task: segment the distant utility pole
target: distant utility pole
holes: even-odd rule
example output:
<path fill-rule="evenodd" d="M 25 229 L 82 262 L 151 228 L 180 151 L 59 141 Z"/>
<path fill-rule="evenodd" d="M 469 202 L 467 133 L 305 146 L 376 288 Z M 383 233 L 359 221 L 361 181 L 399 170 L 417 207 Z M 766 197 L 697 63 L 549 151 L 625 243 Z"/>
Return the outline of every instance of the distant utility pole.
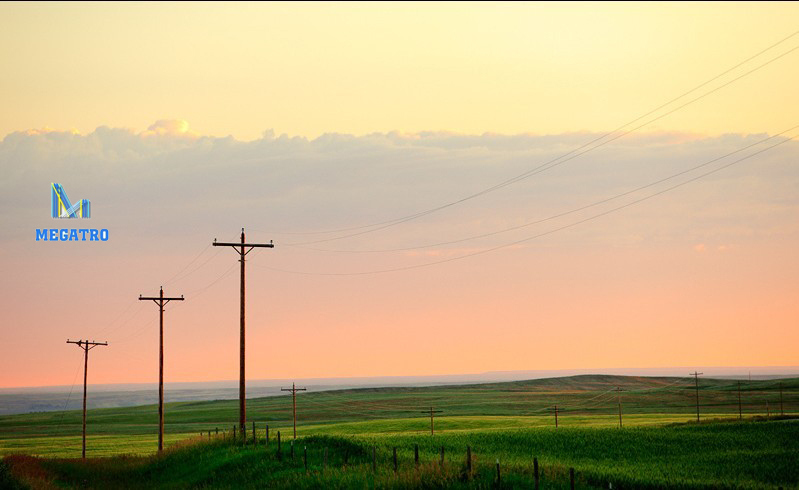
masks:
<path fill-rule="evenodd" d="M 434 410 L 432 406 L 427 410 L 420 412 L 425 414 L 429 413 L 430 417 L 431 429 L 431 436 L 434 435 L 434 413 L 441 413 L 444 411 L 440 410 Z"/>
<path fill-rule="evenodd" d="M 782 381 L 779 382 L 780 403 L 780 415 L 782 416 L 784 415 L 783 406 L 783 396 Z"/>
<path fill-rule="evenodd" d="M 689 373 L 689 375 L 691 375 L 695 376 L 696 396 L 696 406 L 697 420 L 697 424 L 700 420 L 699 409 L 699 401 L 698 380 L 698 376 L 704 374 L 695 371 L 695 373 Z"/>
<path fill-rule="evenodd" d="M 555 425 L 557 429 L 558 427 L 558 406 L 556 405 L 554 406 L 555 420 Z"/>
<path fill-rule="evenodd" d="M 742 420 L 742 414 L 741 393 L 741 387 L 740 389 L 741 383 L 739 379 L 737 384 L 738 392 L 738 400 L 739 416 L 739 420 Z"/>
<path fill-rule="evenodd" d="M 246 430 L 246 411 L 245 388 L 245 256 L 254 248 L 273 248 L 274 246 L 270 240 L 270 244 L 251 244 L 245 243 L 245 237 L 244 228 L 242 228 L 240 243 L 225 243 L 217 242 L 215 238 L 212 246 L 231 246 L 240 256 L 240 363 L 240 376 L 239 391 L 240 411 L 239 424 L 242 430 Z"/>
<path fill-rule="evenodd" d="M 173 300 L 178 301 L 184 301 L 183 295 L 180 297 L 164 297 L 163 290 L 162 286 L 158 297 L 147 297 L 139 296 L 139 300 L 153 300 L 159 307 L 159 420 L 158 451 L 163 451 L 164 417 L 163 394 L 163 329 L 164 307 L 167 303 Z"/>
<path fill-rule="evenodd" d="M 82 458 L 85 459 L 86 455 L 86 414 L 87 392 L 87 379 L 88 357 L 88 351 L 99 345 L 104 346 L 108 346 L 107 342 L 83 341 L 84 340 L 74 341 L 68 340 L 65 342 L 77 345 L 84 350 L 84 380 L 83 403 L 83 415 L 82 446 Z"/>
<path fill-rule="evenodd" d="M 622 411 L 621 400 L 620 396 L 622 391 L 626 391 L 617 386 L 617 388 L 613 391 L 616 391 L 618 395 L 618 403 L 619 423 L 619 427 L 622 428 Z"/>
<path fill-rule="evenodd" d="M 293 382 L 292 384 L 292 388 L 288 389 L 281 388 L 281 391 L 288 391 L 292 393 L 293 420 L 293 438 L 296 439 L 296 391 L 306 391 L 306 388 L 297 388 Z"/>

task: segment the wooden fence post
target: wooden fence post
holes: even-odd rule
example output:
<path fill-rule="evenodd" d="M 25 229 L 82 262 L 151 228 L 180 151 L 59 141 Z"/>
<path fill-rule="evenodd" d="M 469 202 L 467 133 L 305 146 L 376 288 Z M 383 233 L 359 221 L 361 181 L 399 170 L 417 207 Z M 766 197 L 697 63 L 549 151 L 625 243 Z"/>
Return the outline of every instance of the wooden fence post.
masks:
<path fill-rule="evenodd" d="M 394 471 L 396 474 L 398 470 L 397 455 L 397 448 L 395 447 L 393 447 L 393 461 Z"/>
<path fill-rule="evenodd" d="M 328 448 L 326 447 L 324 448 L 323 457 L 323 470 L 326 470 L 328 459 Z"/>
<path fill-rule="evenodd" d="M 574 469 L 573 467 L 569 469 L 570 477 L 570 489 L 573 490 L 574 490 L 575 486 L 575 478 L 574 473 Z"/>
<path fill-rule="evenodd" d="M 234 443 L 237 439 L 236 434 L 236 427 L 234 424 L 233 429 L 233 437 Z"/>
<path fill-rule="evenodd" d="M 307 472 L 308 471 L 307 454 L 307 446 L 304 446 L 303 458 L 305 471 Z"/>
<path fill-rule="evenodd" d="M 294 459 L 295 459 L 294 440 L 291 440 L 290 443 L 290 451 L 292 461 Z"/>
<path fill-rule="evenodd" d="M 500 464 L 499 459 L 496 459 L 496 477 L 497 487 L 501 486 L 501 477 Z"/>
<path fill-rule="evenodd" d="M 467 472 L 469 474 L 471 474 L 472 468 L 472 463 L 471 450 L 470 446 L 467 445 L 467 458 L 466 462 Z"/>
<path fill-rule="evenodd" d="M 534 488 L 535 490 L 539 490 L 539 464 L 537 458 L 538 457 L 534 457 Z"/>
<path fill-rule="evenodd" d="M 373 472 L 376 472 L 376 446 L 373 446 L 372 457 L 372 466 Z"/>
<path fill-rule="evenodd" d="M 257 446 L 257 435 L 256 428 L 254 420 L 252 423 L 252 427 L 253 439 L 254 446 Z"/>
<path fill-rule="evenodd" d="M 266 446 L 268 446 L 269 440 L 269 428 L 268 424 L 266 424 L 266 428 L 265 441 Z"/>
<path fill-rule="evenodd" d="M 419 462 L 419 451 L 418 444 L 415 444 L 414 449 L 414 461 L 416 466 L 418 466 Z"/>
<path fill-rule="evenodd" d="M 444 446 L 441 446 L 440 453 L 440 465 L 443 466 L 444 464 L 444 450 L 445 452 Z"/>
<path fill-rule="evenodd" d="M 282 460 L 281 443 L 281 436 L 280 431 L 277 431 L 277 436 L 278 448 L 277 453 L 279 461 L 280 460 Z"/>

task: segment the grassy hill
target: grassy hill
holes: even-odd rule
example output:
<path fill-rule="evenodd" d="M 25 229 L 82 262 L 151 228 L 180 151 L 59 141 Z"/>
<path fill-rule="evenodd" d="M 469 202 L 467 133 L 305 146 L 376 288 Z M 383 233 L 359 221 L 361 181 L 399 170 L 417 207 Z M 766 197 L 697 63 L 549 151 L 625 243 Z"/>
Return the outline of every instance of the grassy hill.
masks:
<path fill-rule="evenodd" d="M 422 434 L 429 432 L 429 418 L 421 412 L 430 407 L 444 411 L 436 417 L 436 426 L 441 431 L 516 429 L 554 426 L 554 406 L 558 405 L 559 425 L 566 427 L 612 427 L 618 424 L 618 393 L 612 390 L 620 386 L 625 426 L 682 422 L 695 419 L 695 392 L 693 379 L 686 378 L 584 375 L 562 378 L 470 385 L 400 388 L 372 388 L 298 394 L 298 433 L 302 435 L 403 433 Z M 15 453 L 54 456 L 69 456 L 80 452 L 81 411 L 66 411 L 0 416 L 0 455 Z M 148 454 L 154 450 L 157 430 L 157 406 L 146 406 L 89 410 L 87 418 L 89 455 Z M 238 419 L 238 400 L 167 403 L 166 408 L 166 442 L 168 446 L 208 430 L 230 430 Z M 799 378 L 783 380 L 741 382 L 741 398 L 744 415 L 763 415 L 778 412 L 781 386 L 784 413 L 799 412 Z M 700 410 L 703 417 L 738 416 L 738 381 L 700 378 Z M 273 432 L 291 427 L 291 398 L 285 396 L 248 399 L 248 420 L 255 421 L 262 436 L 267 423 Z"/>

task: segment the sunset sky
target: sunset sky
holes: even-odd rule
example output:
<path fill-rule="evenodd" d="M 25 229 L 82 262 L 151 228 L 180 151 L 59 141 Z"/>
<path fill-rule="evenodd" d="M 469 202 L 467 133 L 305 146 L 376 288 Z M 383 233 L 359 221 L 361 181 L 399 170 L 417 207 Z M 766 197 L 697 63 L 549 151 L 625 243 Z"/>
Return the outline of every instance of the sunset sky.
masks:
<path fill-rule="evenodd" d="M 498 370 L 640 368 L 674 366 L 799 366 L 799 142 L 799 68 L 799 3 L 438 3 L 304 4 L 0 3 L 0 200 L 4 207 L 0 237 L 0 342 L 0 387 L 71 385 L 82 364 L 82 353 L 66 339 L 105 339 L 111 345 L 91 351 L 89 378 L 95 384 L 157 381 L 158 309 L 138 295 L 185 295 L 186 302 L 167 305 L 165 336 L 166 381 L 236 380 L 238 373 L 238 261 L 233 250 L 210 246 L 213 239 L 236 241 L 243 226 L 250 241 L 275 243 L 275 248 L 252 251 L 247 264 L 248 379 L 474 373 Z M 50 185 L 61 183 L 72 200 L 90 199 L 93 216 L 83 221 L 50 218 Z M 107 228 L 108 242 L 37 243 L 36 228 Z"/>

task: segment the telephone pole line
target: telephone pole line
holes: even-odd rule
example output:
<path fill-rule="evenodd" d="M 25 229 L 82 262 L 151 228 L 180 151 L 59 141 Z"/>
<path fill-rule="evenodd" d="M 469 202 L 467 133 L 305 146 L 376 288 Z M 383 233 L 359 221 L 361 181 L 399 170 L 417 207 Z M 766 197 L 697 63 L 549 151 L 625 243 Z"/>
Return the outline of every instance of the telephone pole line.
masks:
<path fill-rule="evenodd" d="M 421 413 L 428 414 L 428 412 L 430 416 L 431 430 L 431 436 L 434 435 L 434 413 L 441 413 L 444 411 L 440 410 L 434 410 L 432 406 L 431 406 L 429 410 L 422 411 Z"/>
<path fill-rule="evenodd" d="M 292 388 L 288 389 L 281 388 L 281 391 L 288 391 L 292 393 L 293 422 L 293 438 L 296 439 L 296 391 L 306 391 L 306 388 L 297 388 L 293 382 L 292 384 Z"/>
<path fill-rule="evenodd" d="M 164 419 L 163 379 L 163 330 L 164 306 L 171 301 L 184 301 L 183 295 L 180 297 L 164 297 L 163 290 L 161 286 L 158 297 L 147 297 L 139 296 L 139 300 L 152 300 L 155 304 L 159 306 L 159 421 L 158 450 L 160 453 L 163 449 Z"/>
<path fill-rule="evenodd" d="M 618 395 L 618 402 L 619 424 L 619 428 L 622 428 L 622 411 L 621 400 L 620 396 L 622 391 L 626 391 L 617 386 L 617 388 L 613 391 L 616 391 Z"/>
<path fill-rule="evenodd" d="M 697 424 L 700 420 L 699 407 L 699 399 L 698 380 L 698 376 L 704 374 L 695 371 L 694 373 L 689 373 L 689 375 L 691 375 L 695 376 L 696 398 L 696 404 Z"/>
<path fill-rule="evenodd" d="M 240 409 L 239 424 L 243 434 L 246 429 L 246 410 L 245 387 L 245 256 L 254 248 L 273 248 L 274 246 L 271 241 L 267 244 L 245 243 L 245 237 L 244 228 L 242 228 L 240 239 L 240 243 L 227 243 L 217 242 L 215 238 L 212 246 L 230 246 L 239 254 L 240 258 L 240 355 L 240 374 L 239 393 Z"/>
<path fill-rule="evenodd" d="M 68 340 L 65 342 L 77 345 L 84 350 L 84 379 L 83 402 L 83 414 L 82 423 L 83 427 L 82 432 L 82 459 L 85 459 L 86 455 L 86 414 L 87 392 L 87 379 L 88 357 L 88 351 L 97 346 L 108 346 L 107 342 L 83 341 L 84 340 L 74 341 Z"/>

